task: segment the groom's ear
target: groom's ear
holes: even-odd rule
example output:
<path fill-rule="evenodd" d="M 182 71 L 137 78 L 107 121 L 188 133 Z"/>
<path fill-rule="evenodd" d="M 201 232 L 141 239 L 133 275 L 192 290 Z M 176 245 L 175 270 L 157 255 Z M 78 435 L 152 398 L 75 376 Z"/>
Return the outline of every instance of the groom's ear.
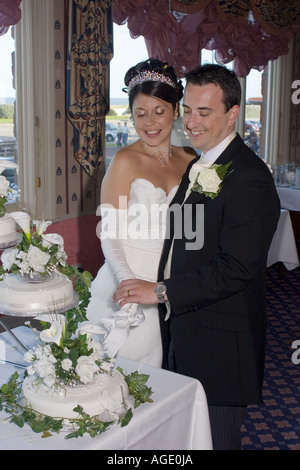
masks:
<path fill-rule="evenodd" d="M 179 115 L 179 103 L 177 103 L 176 106 L 174 113 L 174 121 L 178 119 Z"/>
<path fill-rule="evenodd" d="M 229 115 L 229 124 L 232 126 L 234 126 L 235 122 L 237 119 L 240 111 L 240 107 L 237 105 L 235 105 L 228 111 Z"/>

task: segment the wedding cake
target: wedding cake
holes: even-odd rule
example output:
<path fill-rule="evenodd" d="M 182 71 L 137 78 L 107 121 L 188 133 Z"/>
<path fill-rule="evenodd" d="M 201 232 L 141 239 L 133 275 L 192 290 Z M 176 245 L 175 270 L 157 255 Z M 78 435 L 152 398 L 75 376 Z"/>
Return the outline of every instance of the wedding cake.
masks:
<path fill-rule="evenodd" d="M 17 237 L 16 226 L 14 219 L 8 214 L 6 214 L 6 210 L 5 206 L 10 189 L 10 184 L 6 177 L 1 174 L 7 168 L 15 168 L 18 172 L 19 166 L 11 161 L 2 160 L 0 163 L 0 245 L 6 245 L 12 242 L 16 241 Z"/>
<path fill-rule="evenodd" d="M 17 239 L 16 225 L 14 219 L 7 214 L 6 214 L 2 217 L 0 217 L 0 246 L 3 245 L 13 242 Z"/>
<path fill-rule="evenodd" d="M 64 275 L 56 272 L 45 281 L 40 283 L 34 283 L 28 282 L 21 275 L 5 274 L 0 284 L 0 312 L 8 315 L 21 316 L 34 316 L 40 313 L 51 311 L 64 311 L 73 306 L 76 302 L 76 295 L 74 291 L 72 282 Z"/>
<path fill-rule="evenodd" d="M 58 433 L 63 432 L 66 439 L 77 438 L 87 434 L 94 437 L 105 431 L 113 424 L 127 425 L 132 418 L 135 408 L 144 402 L 150 402 L 151 389 L 146 384 L 150 376 L 136 372 L 127 375 L 122 369 L 115 367 L 115 358 L 109 356 L 104 341 L 108 332 L 100 326 L 89 323 L 86 317 L 86 308 L 90 299 L 91 274 L 87 272 L 80 273 L 75 267 L 66 266 L 65 269 L 78 295 L 79 301 L 77 305 L 63 313 L 51 312 L 37 315 L 33 319 L 41 321 L 42 331 L 33 330 L 38 339 L 36 346 L 25 353 L 24 360 L 29 364 L 26 368 L 25 377 L 19 381 L 17 371 L 5 386 L 0 388 L 0 403 L 5 411 L 13 416 L 13 422 L 22 427 L 26 422 L 36 432 L 43 432 L 43 437 L 49 437 L 54 432 Z M 50 283 L 48 280 L 41 288 Z M 31 326 L 27 320 L 26 325 Z"/>
<path fill-rule="evenodd" d="M 129 391 L 123 375 L 118 371 L 114 369 L 111 373 L 102 373 L 95 377 L 92 382 L 71 387 L 66 387 L 61 390 L 52 389 L 46 386 L 37 385 L 32 377 L 28 377 L 24 379 L 22 390 L 26 405 L 30 407 L 41 414 L 50 416 L 54 418 L 75 419 L 78 417 L 78 412 L 74 411 L 80 405 L 86 413 L 92 417 L 97 416 L 104 421 L 112 420 L 111 413 L 107 413 L 111 402 L 111 407 L 118 415 L 125 415 L 129 407 L 133 407 L 134 403 L 133 397 L 129 396 Z"/>

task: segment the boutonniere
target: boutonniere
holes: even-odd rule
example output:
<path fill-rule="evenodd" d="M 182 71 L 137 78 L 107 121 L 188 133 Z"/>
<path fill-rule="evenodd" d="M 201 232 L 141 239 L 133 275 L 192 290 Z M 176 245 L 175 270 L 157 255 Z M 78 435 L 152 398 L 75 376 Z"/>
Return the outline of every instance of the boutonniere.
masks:
<path fill-rule="evenodd" d="M 233 170 L 229 171 L 229 167 L 231 166 L 232 162 L 230 162 L 224 165 L 219 164 L 213 164 L 210 162 L 202 159 L 195 163 L 191 168 L 189 174 L 190 185 L 191 191 L 197 192 L 213 199 L 216 197 L 221 190 L 223 181 Z"/>

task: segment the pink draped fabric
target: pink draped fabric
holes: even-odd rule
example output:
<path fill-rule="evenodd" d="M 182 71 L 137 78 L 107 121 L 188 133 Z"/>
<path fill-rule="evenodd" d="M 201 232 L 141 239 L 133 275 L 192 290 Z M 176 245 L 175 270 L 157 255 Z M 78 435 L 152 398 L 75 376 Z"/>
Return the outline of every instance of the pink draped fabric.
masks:
<path fill-rule="evenodd" d="M 9 27 L 18 23 L 21 18 L 21 11 L 19 7 L 21 0 L 0 0 L 0 35 L 4 34 L 8 31 Z"/>
<path fill-rule="evenodd" d="M 134 38 L 140 36 L 144 37 L 149 57 L 154 57 L 167 62 L 173 65 L 179 77 L 183 76 L 186 71 L 201 62 L 201 49 L 216 50 L 215 58 L 218 63 L 225 64 L 235 60 L 235 70 L 239 77 L 245 77 L 252 68 L 262 70 L 269 60 L 275 60 L 280 56 L 288 53 L 290 41 L 295 33 L 299 32 L 299 25 L 293 23 L 287 27 L 277 28 L 273 27 L 263 29 L 261 24 L 267 20 L 257 21 L 252 11 L 243 11 L 243 16 L 235 17 L 220 10 L 220 3 L 216 0 L 201 0 L 202 9 L 194 7 L 194 13 L 177 12 L 171 9 L 172 2 L 165 0 L 114 0 L 114 22 L 120 25 L 127 22 L 130 35 Z"/>

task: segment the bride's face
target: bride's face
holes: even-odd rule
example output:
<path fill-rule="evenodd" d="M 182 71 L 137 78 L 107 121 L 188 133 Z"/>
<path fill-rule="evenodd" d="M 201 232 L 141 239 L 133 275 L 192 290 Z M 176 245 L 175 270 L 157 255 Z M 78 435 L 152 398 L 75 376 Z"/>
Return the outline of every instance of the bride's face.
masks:
<path fill-rule="evenodd" d="M 170 143 L 171 134 L 174 121 L 178 116 L 178 110 L 174 111 L 172 104 L 154 97 L 139 93 L 135 98 L 132 109 L 134 123 L 136 131 L 141 140 L 151 146 L 168 146 Z"/>

